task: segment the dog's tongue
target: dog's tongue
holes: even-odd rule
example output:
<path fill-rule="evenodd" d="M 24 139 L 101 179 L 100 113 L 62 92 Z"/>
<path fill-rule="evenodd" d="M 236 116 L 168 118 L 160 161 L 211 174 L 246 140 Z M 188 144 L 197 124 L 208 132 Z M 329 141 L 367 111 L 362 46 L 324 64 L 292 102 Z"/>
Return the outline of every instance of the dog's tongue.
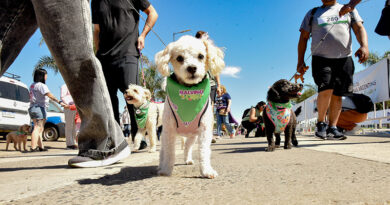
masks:
<path fill-rule="evenodd" d="M 300 96 L 302 95 L 302 92 L 299 92 L 297 93 L 299 97 Z"/>

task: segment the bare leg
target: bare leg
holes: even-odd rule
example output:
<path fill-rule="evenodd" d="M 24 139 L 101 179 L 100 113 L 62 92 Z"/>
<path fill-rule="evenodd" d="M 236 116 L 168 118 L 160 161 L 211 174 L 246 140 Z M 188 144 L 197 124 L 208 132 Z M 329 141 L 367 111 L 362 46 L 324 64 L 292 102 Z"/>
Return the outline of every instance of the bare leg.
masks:
<path fill-rule="evenodd" d="M 342 98 L 343 97 L 339 96 L 332 95 L 330 104 L 329 115 L 329 125 L 332 126 L 336 126 L 338 119 L 340 115 L 342 103 Z"/>
<path fill-rule="evenodd" d="M 318 122 L 325 122 L 325 118 L 327 113 L 333 92 L 333 89 L 328 89 L 330 90 L 325 90 L 320 92 L 318 95 L 317 101 L 318 117 Z"/>

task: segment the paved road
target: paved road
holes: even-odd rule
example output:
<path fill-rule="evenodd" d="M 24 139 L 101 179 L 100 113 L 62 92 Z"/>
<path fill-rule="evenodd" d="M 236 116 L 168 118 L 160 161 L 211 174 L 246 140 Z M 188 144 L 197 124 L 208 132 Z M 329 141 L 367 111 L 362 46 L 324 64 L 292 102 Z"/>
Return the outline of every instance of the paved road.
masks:
<path fill-rule="evenodd" d="M 14 151 L 4 151 L 5 142 L 0 140 L 0 203 L 9 204 L 89 204 L 130 203 L 135 204 L 249 204 L 390 204 L 390 137 L 382 136 L 353 136 L 344 141 L 322 141 L 310 136 L 299 136 L 300 146 L 291 150 L 279 149 L 272 153 L 265 152 L 266 143 L 264 138 L 245 138 L 239 136 L 234 139 L 222 139 L 212 146 L 212 164 L 219 174 L 218 178 L 211 180 L 200 178 L 197 156 L 195 153 L 195 165 L 187 166 L 183 164 L 183 156 L 178 141 L 176 166 L 172 177 L 157 177 L 156 170 L 158 163 L 158 153 L 151 154 L 146 151 L 135 153 L 122 162 L 108 167 L 87 169 L 73 169 L 66 166 L 68 159 L 75 155 L 78 151 L 64 150 L 65 142 L 47 142 L 46 146 L 51 149 L 47 153 L 22 153 Z"/>

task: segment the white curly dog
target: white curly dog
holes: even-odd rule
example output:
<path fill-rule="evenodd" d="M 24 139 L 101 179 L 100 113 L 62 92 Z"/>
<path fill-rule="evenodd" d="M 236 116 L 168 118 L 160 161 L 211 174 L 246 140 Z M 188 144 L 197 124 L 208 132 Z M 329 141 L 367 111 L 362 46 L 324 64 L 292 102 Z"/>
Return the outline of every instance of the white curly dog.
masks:
<path fill-rule="evenodd" d="M 150 144 L 149 152 L 156 152 L 157 137 L 156 128 L 162 125 L 162 119 L 164 104 L 151 102 L 151 94 L 149 90 L 138 85 L 130 84 L 128 88 L 124 94 L 125 99 L 128 104 L 133 104 L 135 111 L 135 115 L 138 127 L 138 130 L 134 140 L 134 151 L 138 151 L 142 138 L 145 136 L 146 132 L 148 133 Z"/>
<path fill-rule="evenodd" d="M 221 49 L 213 45 L 212 41 L 197 39 L 191 36 L 183 36 L 178 40 L 169 44 L 164 50 L 156 54 L 155 61 L 159 72 L 164 76 L 168 76 L 166 89 L 167 91 L 167 97 L 165 103 L 163 117 L 163 129 L 161 137 L 160 164 L 159 162 L 158 174 L 164 176 L 171 176 L 175 162 L 175 146 L 176 136 L 185 136 L 187 139 L 185 143 L 184 155 L 185 163 L 189 165 L 194 163 L 192 157 L 192 147 L 198 138 L 200 158 L 200 170 L 202 177 L 209 178 L 214 178 L 218 176 L 217 172 L 213 169 L 210 162 L 211 153 L 210 144 L 211 146 L 213 124 L 214 120 L 213 111 L 209 97 L 210 88 L 208 78 L 206 74 L 210 71 L 215 75 L 219 74 L 225 66 L 224 59 L 224 55 Z M 170 73 L 169 62 L 173 67 L 173 74 Z"/>

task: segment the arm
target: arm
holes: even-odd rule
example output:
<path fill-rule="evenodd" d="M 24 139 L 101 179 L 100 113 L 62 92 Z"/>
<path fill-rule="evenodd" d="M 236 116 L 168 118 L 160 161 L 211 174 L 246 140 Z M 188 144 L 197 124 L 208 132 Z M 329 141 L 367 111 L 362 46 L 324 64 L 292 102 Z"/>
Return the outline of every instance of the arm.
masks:
<path fill-rule="evenodd" d="M 253 123 L 257 121 L 256 112 L 255 108 L 252 108 L 250 111 L 249 122 L 252 122 Z"/>
<path fill-rule="evenodd" d="M 339 13 L 339 16 L 342 16 L 352 11 L 353 11 L 357 4 L 358 4 L 362 1 L 360 0 L 350 0 L 350 2 L 349 3 L 344 5 L 341 9 Z"/>
<path fill-rule="evenodd" d="M 99 40 L 100 40 L 99 38 L 100 28 L 99 24 L 94 24 L 94 28 L 93 43 L 94 43 L 95 51 L 97 51 L 99 47 Z"/>
<path fill-rule="evenodd" d="M 67 106 L 68 105 L 63 102 L 59 100 L 53 95 L 49 92 L 45 94 L 47 96 L 52 100 L 56 102 L 62 106 L 63 107 Z"/>
<path fill-rule="evenodd" d="M 302 73 L 304 73 L 303 69 L 305 62 L 304 63 L 304 58 L 307 46 L 307 43 L 310 37 L 310 32 L 304 31 L 306 30 L 300 29 L 301 33 L 298 45 L 298 57 L 297 72 Z"/>
<path fill-rule="evenodd" d="M 231 100 L 232 99 L 228 99 L 227 102 L 227 106 L 226 111 L 227 113 L 230 112 Z"/>
<path fill-rule="evenodd" d="M 144 48 L 144 42 L 147 35 L 150 31 L 153 26 L 154 26 L 156 21 L 157 21 L 158 15 L 156 11 L 152 5 L 150 5 L 147 9 L 143 11 L 148 16 L 142 32 L 138 38 L 138 49 L 141 50 Z"/>
<path fill-rule="evenodd" d="M 368 45 L 367 34 L 362 22 L 357 22 L 352 25 L 352 27 L 354 32 L 359 43 L 361 47 L 356 51 L 355 56 L 358 56 L 359 58 L 359 63 L 364 63 L 368 58 L 369 54 Z"/>

